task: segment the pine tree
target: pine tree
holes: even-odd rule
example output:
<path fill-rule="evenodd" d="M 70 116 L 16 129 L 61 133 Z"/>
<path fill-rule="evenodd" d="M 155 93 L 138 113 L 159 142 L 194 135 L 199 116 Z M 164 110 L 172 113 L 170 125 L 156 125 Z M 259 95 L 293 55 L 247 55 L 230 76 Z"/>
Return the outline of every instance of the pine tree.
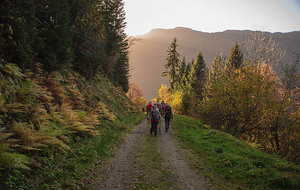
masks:
<path fill-rule="evenodd" d="M 43 64 L 45 69 L 51 71 L 60 69 L 66 67 L 70 67 L 73 60 L 73 47 L 72 49 L 73 31 L 72 26 L 70 22 L 71 20 L 68 10 L 69 6 L 69 0 L 54 0 L 52 1 L 37 1 L 36 16 L 37 20 L 38 36 L 40 40 L 36 42 L 35 48 L 37 52 L 37 57 L 42 64 Z"/>
<path fill-rule="evenodd" d="M 184 74 L 183 75 L 181 79 L 181 83 L 180 81 L 183 90 L 187 90 L 189 86 L 189 81 L 190 83 L 189 79 L 189 75 L 191 70 L 191 63 L 188 63 L 185 68 Z"/>
<path fill-rule="evenodd" d="M 178 45 L 177 43 L 177 39 L 175 37 L 174 39 L 167 51 L 168 53 L 167 63 L 163 66 L 166 68 L 166 71 L 162 73 L 162 76 L 167 77 L 169 78 L 170 88 L 174 90 L 175 84 L 178 80 L 178 75 L 180 68 L 180 61 L 179 56 L 180 56 L 176 49 Z"/>
<path fill-rule="evenodd" d="M 201 101 L 203 98 L 204 87 L 206 79 L 207 71 L 206 65 L 204 61 L 204 59 L 201 53 L 200 51 L 195 62 L 193 63 L 189 77 L 191 89 L 193 95 L 195 99 L 195 101 Z"/>
<path fill-rule="evenodd" d="M 34 53 L 34 48 L 33 50 L 34 43 L 37 39 L 36 20 L 35 15 L 35 11 L 36 5 L 34 1 L 10 0 L 3 0 L 0 4 L 0 16 L 1 20 L 0 29 L 0 59 L 2 59 L 6 62 L 16 64 L 23 69 L 27 68 L 31 65 L 32 61 L 32 57 Z"/>
<path fill-rule="evenodd" d="M 74 52 L 75 58 L 73 64 L 73 68 L 86 78 L 91 79 L 102 70 L 103 65 L 107 64 L 108 60 L 105 54 L 105 48 L 103 36 L 105 35 L 103 27 L 103 17 L 101 11 L 102 10 L 99 6 L 101 5 L 101 1 L 97 3 L 95 0 L 90 2 L 86 2 L 86 0 L 79 0 L 74 2 L 70 10 L 72 21 L 74 28 L 74 33 L 73 42 Z"/>
<path fill-rule="evenodd" d="M 186 61 L 184 56 L 183 59 L 181 63 L 179 74 L 179 80 L 181 80 L 184 75 L 184 74 L 186 67 Z"/>
<path fill-rule="evenodd" d="M 125 15 L 124 4 L 123 0 L 104 0 L 102 4 L 103 16 L 103 22 L 105 34 L 104 38 L 105 48 L 105 52 L 107 57 L 109 61 L 107 65 L 104 65 L 103 69 L 108 75 L 111 81 L 116 85 L 122 87 L 123 91 L 127 91 L 129 87 L 128 83 L 129 73 L 129 65 L 127 55 L 128 57 L 128 43 L 127 36 L 125 32 L 126 23 L 125 20 Z"/>
<path fill-rule="evenodd" d="M 220 76 L 224 71 L 226 62 L 226 58 L 221 55 L 216 54 L 215 59 L 214 57 L 213 63 L 211 67 L 212 67 L 210 74 L 210 77 L 219 78 Z"/>
<path fill-rule="evenodd" d="M 182 62 L 181 60 L 180 68 L 177 81 L 176 84 L 176 89 L 181 89 L 182 91 L 185 87 L 184 83 L 183 82 L 185 73 L 186 65 L 186 61 L 184 56 Z"/>
<path fill-rule="evenodd" d="M 212 97 L 215 92 L 214 91 L 218 86 L 222 86 L 221 82 L 223 82 L 224 81 L 220 78 L 223 76 L 226 62 L 226 58 L 221 55 L 216 54 L 215 59 L 214 57 L 213 63 L 209 72 L 208 80 L 207 81 L 205 85 L 205 93 L 204 91 L 205 100 L 208 101 Z M 223 86 L 222 88 L 224 88 Z"/>
<path fill-rule="evenodd" d="M 78 71 L 89 79 L 101 72 L 107 76 L 116 86 L 120 86 L 126 93 L 129 87 L 129 81 L 128 44 L 127 36 L 124 31 L 126 26 L 124 4 L 123 0 L 102 0 L 98 1 L 94 0 L 90 4 L 85 2 L 85 0 L 79 0 L 81 1 L 76 1 L 71 10 L 72 15 L 75 25 L 75 34 L 73 42 L 75 49 L 76 58 L 74 64 L 74 69 Z M 75 19 L 78 17 L 83 19 Z"/>
<path fill-rule="evenodd" d="M 243 63 L 243 54 L 237 41 L 236 41 L 231 49 L 231 51 L 228 58 L 226 65 L 227 69 L 228 72 L 232 72 L 234 70 L 241 68 L 241 67 Z"/>

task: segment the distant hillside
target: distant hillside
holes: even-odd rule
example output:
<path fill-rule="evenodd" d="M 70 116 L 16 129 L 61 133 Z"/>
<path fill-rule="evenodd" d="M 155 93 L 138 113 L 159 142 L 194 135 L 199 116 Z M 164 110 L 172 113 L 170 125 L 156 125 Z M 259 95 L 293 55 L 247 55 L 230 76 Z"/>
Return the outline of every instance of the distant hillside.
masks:
<path fill-rule="evenodd" d="M 196 57 L 197 53 L 200 51 L 203 55 L 207 65 L 210 66 L 215 55 L 221 53 L 226 56 L 227 56 L 232 46 L 237 39 L 239 42 L 246 41 L 250 36 L 252 31 L 238 31 L 232 30 L 214 33 L 206 33 L 186 28 L 179 27 L 174 29 L 155 29 L 144 35 L 136 37 L 136 40 L 130 48 L 130 73 L 131 75 L 130 82 L 137 83 L 144 93 L 147 98 L 152 98 L 156 96 L 156 92 L 160 84 L 168 84 L 167 78 L 161 77 L 161 73 L 165 70 L 163 66 L 166 62 L 167 54 L 167 50 L 174 37 L 176 37 L 179 45 L 177 50 L 180 54 L 180 60 L 185 56 L 187 62 L 191 62 L 192 59 Z M 295 32 L 285 33 L 272 33 L 275 40 L 280 43 L 280 48 L 286 51 L 286 55 L 285 62 L 295 61 L 295 54 L 290 51 L 300 53 L 300 31 Z"/>

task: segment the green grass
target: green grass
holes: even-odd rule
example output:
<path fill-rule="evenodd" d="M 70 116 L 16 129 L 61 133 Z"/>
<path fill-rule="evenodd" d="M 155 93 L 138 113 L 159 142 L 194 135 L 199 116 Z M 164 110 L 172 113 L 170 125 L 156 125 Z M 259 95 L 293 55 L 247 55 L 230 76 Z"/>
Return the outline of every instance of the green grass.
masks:
<path fill-rule="evenodd" d="M 135 155 L 136 161 L 135 166 L 139 172 L 139 174 L 136 178 L 136 182 L 134 185 L 136 189 L 176 189 L 175 180 L 172 174 L 174 172 L 167 167 L 164 159 L 158 147 L 157 142 L 157 137 L 152 136 L 149 134 L 147 134 L 144 139 Z"/>
<path fill-rule="evenodd" d="M 271 155 L 252 148 L 244 142 L 226 133 L 218 131 L 211 130 L 199 120 L 183 116 L 176 115 L 172 124 L 175 134 L 186 147 L 191 150 L 189 157 L 192 164 L 207 177 L 208 177 L 215 186 L 221 189 L 296 189 L 300 187 L 300 167 Z"/>

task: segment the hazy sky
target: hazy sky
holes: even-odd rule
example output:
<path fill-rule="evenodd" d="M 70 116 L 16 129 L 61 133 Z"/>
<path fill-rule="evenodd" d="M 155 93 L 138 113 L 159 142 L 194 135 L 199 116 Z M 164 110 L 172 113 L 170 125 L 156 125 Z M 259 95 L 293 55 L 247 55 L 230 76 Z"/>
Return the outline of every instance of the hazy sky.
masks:
<path fill-rule="evenodd" d="M 188 27 L 198 31 L 209 32 L 217 32 L 231 29 L 244 30 L 263 30 L 271 32 L 281 32 L 300 31 L 300 0 L 124 0 L 125 4 L 126 17 L 127 27 L 125 31 L 128 35 L 135 35 L 144 34 L 155 28 L 163 28 Z"/>

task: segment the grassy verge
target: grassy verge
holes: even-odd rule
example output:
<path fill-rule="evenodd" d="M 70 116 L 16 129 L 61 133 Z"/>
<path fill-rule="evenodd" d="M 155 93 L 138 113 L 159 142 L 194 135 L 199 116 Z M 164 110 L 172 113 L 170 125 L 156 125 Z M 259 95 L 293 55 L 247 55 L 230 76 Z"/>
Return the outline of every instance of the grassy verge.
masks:
<path fill-rule="evenodd" d="M 251 147 L 244 142 L 228 134 L 207 128 L 201 121 L 184 116 L 176 115 L 172 124 L 175 134 L 186 147 L 191 150 L 189 157 L 192 164 L 194 166 L 213 182 L 215 186 L 221 189 L 297 189 L 300 185 L 300 167 L 271 155 L 259 151 Z"/>
<path fill-rule="evenodd" d="M 9 181 L 17 184 L 10 184 L 10 187 L 18 186 L 18 189 L 79 189 L 91 180 L 92 178 L 97 176 L 97 174 L 93 172 L 95 166 L 100 165 L 108 157 L 113 154 L 114 148 L 123 137 L 127 134 L 139 123 L 145 118 L 143 114 L 130 113 L 117 119 L 114 123 L 103 121 L 98 127 L 101 134 L 92 138 L 89 137 L 79 136 L 70 143 L 72 152 L 65 154 L 55 150 L 48 152 L 53 154 L 43 161 L 43 165 L 38 165 L 34 173 L 31 171 L 20 173 L 14 173 L 12 170 Z M 22 179 L 22 181 L 16 181 L 16 179 Z"/>
<path fill-rule="evenodd" d="M 151 136 L 147 134 L 138 150 L 135 155 L 136 159 L 135 167 L 141 172 L 136 177 L 136 181 L 134 185 L 135 189 L 176 189 L 175 181 L 171 170 L 167 167 L 162 155 L 162 154 L 158 148 L 157 141 L 156 137 Z"/>

